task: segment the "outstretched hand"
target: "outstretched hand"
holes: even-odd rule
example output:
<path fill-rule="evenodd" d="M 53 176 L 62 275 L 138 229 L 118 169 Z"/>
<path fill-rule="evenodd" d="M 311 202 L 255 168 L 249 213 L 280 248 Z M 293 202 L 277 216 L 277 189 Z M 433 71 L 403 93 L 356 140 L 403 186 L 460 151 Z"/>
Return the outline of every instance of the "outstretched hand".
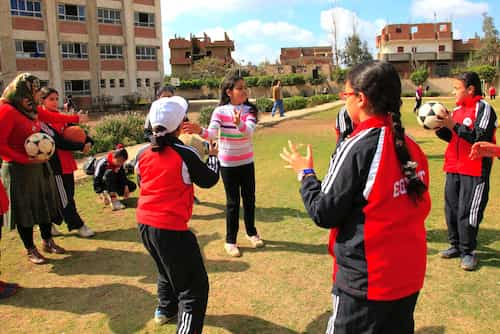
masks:
<path fill-rule="evenodd" d="M 89 120 L 88 111 L 86 112 L 82 110 L 80 110 L 77 114 L 79 117 L 79 123 L 82 124 L 88 123 Z"/>
<path fill-rule="evenodd" d="M 469 157 L 474 160 L 479 159 L 485 157 L 495 157 L 499 156 L 500 152 L 500 147 L 498 147 L 494 144 L 489 142 L 477 142 L 472 146 L 471 151 Z"/>
<path fill-rule="evenodd" d="M 192 134 L 201 134 L 202 129 L 199 124 L 188 122 L 183 122 L 182 127 L 182 129 L 183 133 Z"/>
<path fill-rule="evenodd" d="M 280 154 L 281 158 L 289 164 L 284 167 L 292 169 L 297 173 L 301 172 L 305 169 L 313 169 L 313 158 L 312 147 L 309 143 L 307 146 L 307 153 L 305 157 L 300 155 L 297 150 L 297 146 L 289 140 L 288 145 L 289 151 L 285 146 Z"/>
<path fill-rule="evenodd" d="M 241 109 L 238 109 L 234 108 L 233 113 L 233 123 L 237 126 L 239 126 L 241 122 Z"/>

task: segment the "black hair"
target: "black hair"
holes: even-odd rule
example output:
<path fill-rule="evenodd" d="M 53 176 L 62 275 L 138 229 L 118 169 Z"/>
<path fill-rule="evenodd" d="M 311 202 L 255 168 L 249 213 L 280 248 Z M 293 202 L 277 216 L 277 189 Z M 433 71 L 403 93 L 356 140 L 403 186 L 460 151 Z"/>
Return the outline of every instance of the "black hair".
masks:
<path fill-rule="evenodd" d="M 128 153 L 123 144 L 118 144 L 112 154 L 113 156 L 113 158 L 121 158 L 125 160 L 129 159 L 128 158 Z"/>
<path fill-rule="evenodd" d="M 41 93 L 40 98 L 43 100 L 47 98 L 50 95 L 54 93 L 55 93 L 59 95 L 58 91 L 56 89 L 48 87 L 42 87 L 40 91 Z"/>
<path fill-rule="evenodd" d="M 157 94 L 157 98 L 158 97 L 165 92 L 169 92 L 173 95 L 175 92 L 175 87 L 170 85 L 165 85 L 167 86 L 161 86 L 158 90 L 156 96 Z"/>
<path fill-rule="evenodd" d="M 405 130 L 402 125 L 400 108 L 402 103 L 401 98 L 401 82 L 398 74 L 393 65 L 387 62 L 376 61 L 372 61 L 357 65 L 350 70 L 346 79 L 356 93 L 362 92 L 367 98 L 376 115 L 391 115 L 392 119 L 393 131 L 395 148 L 398 159 L 401 165 L 401 169 L 404 175 L 408 180 L 407 192 L 411 199 L 415 201 L 420 200 L 427 188 L 426 186 L 416 173 L 416 164 L 411 159 L 405 140 Z"/>
<path fill-rule="evenodd" d="M 166 128 L 162 126 L 155 126 L 153 129 L 153 134 L 154 135 L 150 136 L 151 142 L 151 147 L 153 152 L 161 152 L 165 147 L 169 146 L 173 146 L 178 140 L 176 136 L 174 134 L 182 125 L 182 124 L 173 132 L 162 135 L 156 135 L 159 133 L 163 132 L 167 129 Z"/>
<path fill-rule="evenodd" d="M 241 80 L 244 81 L 244 77 L 237 75 L 232 75 L 226 78 L 225 78 L 221 85 L 221 95 L 219 103 L 219 107 L 220 106 L 226 105 L 230 103 L 230 97 L 227 93 L 227 89 L 232 90 L 235 86 L 237 82 Z M 252 113 L 258 122 L 258 109 L 256 105 L 252 103 L 247 99 L 243 104 L 250 107 L 250 113 Z"/>
<path fill-rule="evenodd" d="M 467 88 L 472 85 L 474 88 L 474 96 L 483 96 L 482 89 L 481 81 L 477 73 L 475 72 L 464 72 L 459 74 L 456 78 L 457 79 L 463 82 L 465 86 L 465 88 Z"/>

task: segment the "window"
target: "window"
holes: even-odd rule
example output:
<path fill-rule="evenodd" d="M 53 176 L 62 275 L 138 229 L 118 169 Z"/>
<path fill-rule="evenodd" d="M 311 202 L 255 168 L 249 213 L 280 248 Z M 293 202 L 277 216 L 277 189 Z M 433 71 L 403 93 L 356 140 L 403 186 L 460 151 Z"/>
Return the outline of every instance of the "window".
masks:
<path fill-rule="evenodd" d="M 418 33 L 418 26 L 412 26 L 411 29 L 411 33 L 414 34 L 414 33 Z"/>
<path fill-rule="evenodd" d="M 441 24 L 439 27 L 439 31 L 442 32 L 447 32 L 448 30 L 448 26 L 445 24 Z"/>
<path fill-rule="evenodd" d="M 121 19 L 120 10 L 115 9 L 99 8 L 98 9 L 98 22 L 100 23 L 115 24 L 121 24 Z"/>
<path fill-rule="evenodd" d="M 440 52 L 444 52 L 445 50 L 445 45 L 439 45 L 438 50 Z"/>
<path fill-rule="evenodd" d="M 104 45 L 100 45 L 100 58 L 103 59 L 122 59 L 123 57 L 123 50 L 122 46 L 106 44 Z"/>
<path fill-rule="evenodd" d="M 79 43 L 61 43 L 61 50 L 62 58 L 65 59 L 88 59 L 88 57 L 87 44 Z"/>
<path fill-rule="evenodd" d="M 38 58 L 46 56 L 45 51 L 45 47 L 44 42 L 40 41 L 18 40 L 15 41 L 16 53 L 16 58 Z"/>
<path fill-rule="evenodd" d="M 125 80 L 123 79 L 119 79 L 119 85 L 121 88 L 125 87 Z"/>
<path fill-rule="evenodd" d="M 207 51 L 206 54 L 207 57 L 211 57 L 212 55 L 212 51 Z"/>
<path fill-rule="evenodd" d="M 64 81 L 65 89 L 65 94 L 68 95 L 76 95 L 74 96 L 83 95 L 90 95 L 90 80 L 66 80 Z"/>
<path fill-rule="evenodd" d="M 136 59 L 141 60 L 155 60 L 156 58 L 156 49 L 155 47 L 151 47 L 139 46 L 137 47 L 136 48 Z"/>
<path fill-rule="evenodd" d="M 49 80 L 40 80 L 40 85 L 41 89 L 43 87 L 49 87 Z"/>
<path fill-rule="evenodd" d="M 11 8 L 11 15 L 16 16 L 40 17 L 41 17 L 41 4 L 39 0 L 10 0 Z"/>
<path fill-rule="evenodd" d="M 449 76 L 451 71 L 450 64 L 448 63 L 436 63 L 434 69 L 435 74 L 440 77 L 445 77 Z"/>
<path fill-rule="evenodd" d="M 142 86 L 141 81 L 141 79 L 137 79 L 136 81 L 137 85 L 137 87 L 141 87 Z"/>
<path fill-rule="evenodd" d="M 190 59 L 191 57 L 191 52 L 185 52 L 185 57 L 186 59 Z"/>
<path fill-rule="evenodd" d="M 150 87 L 150 80 L 151 79 L 147 78 L 145 80 L 145 85 L 146 87 Z"/>
<path fill-rule="evenodd" d="M 416 53 L 417 51 L 417 47 L 412 47 L 411 50 L 412 53 Z"/>
<path fill-rule="evenodd" d="M 396 33 L 401 33 L 402 31 L 401 27 L 396 27 Z"/>
<path fill-rule="evenodd" d="M 100 82 L 100 88 L 106 88 L 106 81 L 105 79 L 101 79 Z"/>
<path fill-rule="evenodd" d="M 398 46 L 397 49 L 397 53 L 403 53 L 404 51 L 404 47 L 402 46 Z"/>
<path fill-rule="evenodd" d="M 67 4 L 58 4 L 58 17 L 60 20 L 79 21 L 85 21 L 85 8 L 84 6 L 80 6 Z"/>
<path fill-rule="evenodd" d="M 115 79 L 111 79 L 109 80 L 110 82 L 110 88 L 115 88 L 116 86 Z"/>
<path fill-rule="evenodd" d="M 155 27 L 155 19 L 154 14 L 150 13 L 146 13 L 136 12 L 134 14 L 134 20 L 135 26 L 148 27 Z"/>

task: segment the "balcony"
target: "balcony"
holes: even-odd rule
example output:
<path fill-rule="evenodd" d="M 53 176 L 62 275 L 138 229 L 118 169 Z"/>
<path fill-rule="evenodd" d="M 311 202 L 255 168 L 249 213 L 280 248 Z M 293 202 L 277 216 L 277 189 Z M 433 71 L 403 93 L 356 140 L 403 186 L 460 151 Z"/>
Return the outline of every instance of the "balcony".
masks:
<path fill-rule="evenodd" d="M 436 60 L 436 52 L 416 52 L 418 53 L 413 53 L 413 59 L 414 59 L 418 61 L 423 61 Z"/>
<path fill-rule="evenodd" d="M 397 61 L 409 61 L 410 59 L 410 54 L 408 53 L 393 53 L 391 54 L 386 54 L 382 56 L 384 56 L 384 60 L 391 62 L 392 61 L 396 62 Z"/>
<path fill-rule="evenodd" d="M 453 53 L 451 52 L 438 52 L 437 55 L 437 60 L 452 60 L 453 58 Z"/>

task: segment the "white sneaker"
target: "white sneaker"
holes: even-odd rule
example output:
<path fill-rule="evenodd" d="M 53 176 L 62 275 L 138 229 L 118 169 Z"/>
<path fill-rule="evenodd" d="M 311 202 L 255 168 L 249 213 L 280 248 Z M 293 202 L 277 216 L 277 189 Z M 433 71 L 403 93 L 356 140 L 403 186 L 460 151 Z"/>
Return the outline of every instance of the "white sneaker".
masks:
<path fill-rule="evenodd" d="M 95 232 L 90 229 L 90 228 L 85 225 L 82 226 L 82 227 L 78 229 L 78 235 L 82 237 L 87 238 L 91 237 L 95 235 Z"/>
<path fill-rule="evenodd" d="M 51 229 L 51 235 L 54 236 L 60 236 L 63 234 L 54 226 L 56 225 L 52 224 Z"/>
<path fill-rule="evenodd" d="M 264 247 L 264 243 L 263 241 L 258 234 L 253 236 L 248 236 L 247 234 L 247 238 L 251 243 L 254 248 L 260 248 Z"/>
<path fill-rule="evenodd" d="M 100 193 L 100 197 L 104 204 L 105 206 L 110 205 L 111 201 L 111 198 L 108 192 L 107 191 L 103 191 L 105 192 Z"/>
<path fill-rule="evenodd" d="M 112 200 L 111 203 L 111 207 L 113 211 L 122 210 L 126 208 L 126 206 L 119 200 Z"/>
<path fill-rule="evenodd" d="M 240 257 L 241 255 L 241 254 L 236 244 L 232 244 L 226 243 L 224 247 L 225 250 L 227 254 L 233 257 Z"/>

